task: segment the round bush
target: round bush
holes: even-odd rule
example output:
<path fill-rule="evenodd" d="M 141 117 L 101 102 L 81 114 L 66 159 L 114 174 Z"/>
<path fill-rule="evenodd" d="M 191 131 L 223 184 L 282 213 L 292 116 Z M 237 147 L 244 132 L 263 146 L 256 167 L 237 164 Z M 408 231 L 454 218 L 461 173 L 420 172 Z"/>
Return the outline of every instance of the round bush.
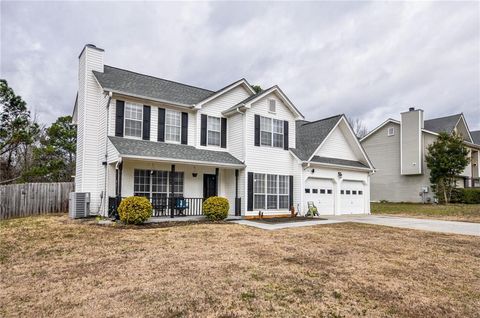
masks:
<path fill-rule="evenodd" d="M 203 206 L 203 212 L 207 219 L 214 221 L 221 220 L 225 219 L 228 215 L 229 207 L 229 203 L 227 199 L 223 197 L 211 197 L 204 201 Z"/>
<path fill-rule="evenodd" d="M 135 196 L 131 196 L 122 200 L 118 208 L 118 211 L 121 221 L 127 224 L 140 224 L 144 222 L 151 217 L 152 213 L 152 206 L 148 199 L 144 197 Z"/>

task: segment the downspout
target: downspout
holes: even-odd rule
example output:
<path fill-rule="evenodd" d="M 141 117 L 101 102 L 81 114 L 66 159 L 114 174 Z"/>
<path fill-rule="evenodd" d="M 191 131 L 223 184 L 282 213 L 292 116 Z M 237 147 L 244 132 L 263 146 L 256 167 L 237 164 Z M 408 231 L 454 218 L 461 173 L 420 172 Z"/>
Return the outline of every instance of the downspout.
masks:
<path fill-rule="evenodd" d="M 104 163 L 105 169 L 104 185 L 103 200 L 102 204 L 100 205 L 100 209 L 103 205 L 107 205 L 107 190 L 108 168 L 108 144 L 109 122 L 109 108 L 112 97 L 112 92 L 108 92 L 108 99 L 106 107 L 106 119 L 107 123 L 106 127 L 105 144 L 105 159 Z M 108 206 L 107 209 L 106 216 L 108 216 Z M 104 207 L 103 206 L 105 212 L 105 206 Z"/>

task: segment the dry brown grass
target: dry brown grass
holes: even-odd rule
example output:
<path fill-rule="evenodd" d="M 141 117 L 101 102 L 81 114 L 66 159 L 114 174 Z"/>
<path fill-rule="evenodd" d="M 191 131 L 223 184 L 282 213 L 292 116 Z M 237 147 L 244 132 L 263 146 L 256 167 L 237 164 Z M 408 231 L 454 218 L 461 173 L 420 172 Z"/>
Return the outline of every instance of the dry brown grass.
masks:
<path fill-rule="evenodd" d="M 371 206 L 372 214 L 378 214 L 408 217 L 454 221 L 458 221 L 480 223 L 480 204 L 446 204 L 448 205 L 434 204 L 408 203 L 389 203 L 391 202 L 382 203 L 372 202 Z"/>
<path fill-rule="evenodd" d="M 348 223 L 291 229 L 270 232 L 233 224 L 196 224 L 158 228 L 115 228 L 68 221 L 64 216 L 47 216 L 0 222 L 0 316 L 60 317 L 83 316 L 112 317 L 124 316 L 195 317 L 245 317 L 260 316 L 283 317 L 302 316 L 323 317 L 358 316 L 379 317 L 392 316 L 415 317 L 478 317 L 480 310 L 480 238 Z"/>

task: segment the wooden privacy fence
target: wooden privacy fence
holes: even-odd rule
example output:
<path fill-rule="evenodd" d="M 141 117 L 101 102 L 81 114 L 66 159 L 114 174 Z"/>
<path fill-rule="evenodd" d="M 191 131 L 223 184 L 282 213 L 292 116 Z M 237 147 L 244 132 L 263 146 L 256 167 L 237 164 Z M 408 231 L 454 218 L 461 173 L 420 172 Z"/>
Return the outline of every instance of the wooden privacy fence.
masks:
<path fill-rule="evenodd" d="M 50 213 L 61 212 L 68 212 L 69 193 L 74 191 L 74 182 L 63 182 L 61 183 L 32 183 L 5 185 L 0 185 L 0 219 L 5 219 Z"/>

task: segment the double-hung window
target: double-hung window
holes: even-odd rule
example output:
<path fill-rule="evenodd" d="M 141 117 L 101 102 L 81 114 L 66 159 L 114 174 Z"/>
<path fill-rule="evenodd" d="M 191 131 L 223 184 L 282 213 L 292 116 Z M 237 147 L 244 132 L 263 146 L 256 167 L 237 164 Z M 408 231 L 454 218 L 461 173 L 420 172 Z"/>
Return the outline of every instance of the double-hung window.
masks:
<path fill-rule="evenodd" d="M 278 206 L 278 192 L 277 179 L 277 175 L 267 175 L 267 209 L 276 209 Z"/>
<path fill-rule="evenodd" d="M 254 177 L 254 208 L 257 209 L 265 209 L 265 174 L 256 174 L 255 172 Z"/>
<path fill-rule="evenodd" d="M 207 121 L 207 144 L 210 145 L 216 146 L 220 146 L 221 138 L 221 118 L 217 117 L 208 116 Z"/>
<path fill-rule="evenodd" d="M 266 117 L 260 116 L 260 140 L 262 146 L 271 146 L 281 148 L 283 148 L 284 134 L 284 122 L 281 120 L 274 119 Z"/>
<path fill-rule="evenodd" d="M 143 110 L 143 106 L 141 105 L 130 103 L 125 103 L 125 113 L 124 132 L 124 136 L 138 138 L 142 138 L 142 132 Z"/>
<path fill-rule="evenodd" d="M 289 176 L 281 175 L 259 174 L 255 173 L 254 176 L 254 209 L 258 210 L 263 209 L 273 210 L 276 209 L 289 209 Z"/>
<path fill-rule="evenodd" d="M 181 140 L 181 113 L 179 112 L 167 109 L 165 112 L 165 141 L 172 142 L 178 142 L 178 144 Z"/>

